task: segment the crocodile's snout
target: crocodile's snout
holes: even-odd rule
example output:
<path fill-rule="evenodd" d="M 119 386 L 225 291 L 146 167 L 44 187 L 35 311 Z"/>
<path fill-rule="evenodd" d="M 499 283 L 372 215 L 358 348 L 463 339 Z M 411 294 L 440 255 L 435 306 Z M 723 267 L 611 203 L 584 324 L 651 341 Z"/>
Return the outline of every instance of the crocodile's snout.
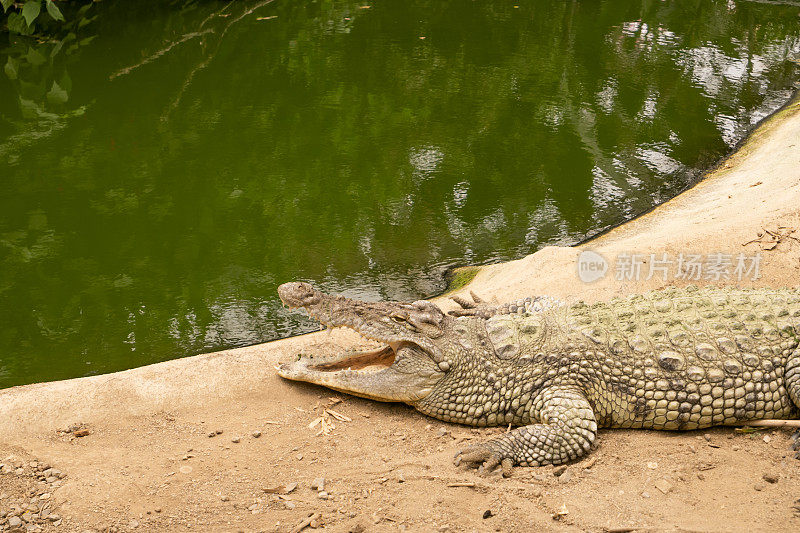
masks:
<path fill-rule="evenodd" d="M 291 307 L 303 307 L 313 305 L 317 303 L 321 300 L 322 293 L 314 289 L 310 284 L 303 282 L 290 282 L 282 284 L 278 288 L 278 294 L 283 303 Z"/>

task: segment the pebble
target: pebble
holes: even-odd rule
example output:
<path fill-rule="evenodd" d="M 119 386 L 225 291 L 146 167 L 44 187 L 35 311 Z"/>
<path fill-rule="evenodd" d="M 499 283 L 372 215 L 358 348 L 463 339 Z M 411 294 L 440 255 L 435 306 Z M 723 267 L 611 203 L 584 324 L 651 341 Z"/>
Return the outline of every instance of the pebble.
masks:
<path fill-rule="evenodd" d="M 570 482 L 572 478 L 572 470 L 570 469 L 566 469 L 559 477 L 559 483 L 565 484 Z"/>
<path fill-rule="evenodd" d="M 316 478 L 312 481 L 311 485 L 311 489 L 314 490 L 320 491 L 324 491 L 325 485 L 325 479 L 321 477 L 320 478 Z"/>
<path fill-rule="evenodd" d="M 227 495 L 223 495 L 220 497 L 221 501 L 226 502 L 230 500 L 230 499 Z"/>
<path fill-rule="evenodd" d="M 135 529 L 139 527 L 139 522 L 135 520 L 131 520 L 129 523 L 129 528 L 131 529 Z"/>
<path fill-rule="evenodd" d="M 647 468 L 650 469 L 654 470 L 658 468 L 658 466 L 657 462 L 648 462 L 647 464 Z"/>
<path fill-rule="evenodd" d="M 771 439 L 769 435 L 765 435 L 763 438 L 764 443 L 768 443 L 767 444 L 771 442 Z"/>
<path fill-rule="evenodd" d="M 764 489 L 764 485 L 760 484 L 755 484 L 753 488 L 757 491 L 761 491 Z"/>
<path fill-rule="evenodd" d="M 318 497 L 323 500 L 327 500 L 329 499 L 329 495 L 328 493 L 324 491 L 321 491 L 318 493 Z"/>
<path fill-rule="evenodd" d="M 706 441 L 710 442 L 711 440 L 711 435 L 707 433 L 703 435 L 703 437 Z"/>
<path fill-rule="evenodd" d="M 645 491 L 641 493 L 641 496 L 644 498 L 650 498 L 650 496 L 649 492 Z"/>
<path fill-rule="evenodd" d="M 672 489 L 672 485 L 665 479 L 658 479 L 654 484 L 656 488 L 664 494 L 666 494 Z"/>
<path fill-rule="evenodd" d="M 238 443 L 240 442 L 240 438 L 238 437 L 234 437 L 230 440 L 234 443 Z"/>
<path fill-rule="evenodd" d="M 260 431 L 256 431 L 252 433 L 252 437 L 255 438 L 260 438 L 262 434 Z"/>
<path fill-rule="evenodd" d="M 10 528 L 20 527 L 22 525 L 22 521 L 19 517 L 15 516 L 12 516 L 12 517 L 8 519 L 8 524 Z"/>
<path fill-rule="evenodd" d="M 286 509 L 291 510 L 295 509 L 296 505 L 294 502 L 290 501 L 285 501 L 284 504 Z"/>
<path fill-rule="evenodd" d="M 767 482 L 773 484 L 778 482 L 779 478 L 778 474 L 772 473 L 767 473 L 763 474 L 762 479 Z"/>
<path fill-rule="evenodd" d="M 562 475 L 567 469 L 567 465 L 562 465 L 555 467 L 553 471 L 553 475 L 557 477 Z"/>

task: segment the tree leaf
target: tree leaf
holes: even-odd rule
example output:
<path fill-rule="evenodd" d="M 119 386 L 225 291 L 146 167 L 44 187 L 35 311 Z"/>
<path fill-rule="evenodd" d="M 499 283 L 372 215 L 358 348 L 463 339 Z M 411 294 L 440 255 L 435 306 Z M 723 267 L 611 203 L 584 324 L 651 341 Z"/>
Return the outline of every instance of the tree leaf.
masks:
<path fill-rule="evenodd" d="M 27 0 L 23 6 L 22 11 L 22 16 L 24 17 L 27 24 L 30 27 L 40 13 L 41 9 L 41 0 Z"/>
<path fill-rule="evenodd" d="M 50 90 L 46 95 L 48 101 L 52 104 L 64 104 L 68 99 L 68 93 L 63 89 L 54 81 L 52 86 Z"/>
<path fill-rule="evenodd" d="M 35 67 L 39 66 L 46 62 L 46 58 L 37 50 L 36 51 L 33 47 L 29 47 L 28 52 L 25 56 L 28 62 Z"/>
<path fill-rule="evenodd" d="M 26 99 L 20 97 L 19 99 L 21 111 L 24 118 L 36 118 L 39 114 L 40 110 L 34 101 Z"/>
<path fill-rule="evenodd" d="M 9 79 L 17 79 L 18 73 L 18 66 L 16 62 L 13 58 L 9 56 L 5 65 L 4 70 Z"/>
<path fill-rule="evenodd" d="M 59 8 L 55 4 L 52 0 L 46 0 L 46 8 L 49 15 L 54 19 L 58 21 L 63 21 L 65 20 L 63 15 Z"/>
<path fill-rule="evenodd" d="M 32 27 L 28 26 L 23 16 L 15 11 L 11 11 L 8 15 L 7 22 L 7 27 L 10 32 L 25 35 L 30 35 L 33 31 Z"/>
<path fill-rule="evenodd" d="M 13 4 L 14 0 L 0 0 L 0 4 L 2 4 L 3 10 L 5 12 L 7 11 L 9 7 Z"/>

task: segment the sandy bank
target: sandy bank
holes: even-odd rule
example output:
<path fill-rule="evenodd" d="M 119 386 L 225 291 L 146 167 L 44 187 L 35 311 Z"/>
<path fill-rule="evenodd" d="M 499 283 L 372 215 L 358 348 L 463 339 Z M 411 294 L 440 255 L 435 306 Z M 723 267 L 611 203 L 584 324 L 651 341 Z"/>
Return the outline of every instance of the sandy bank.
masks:
<path fill-rule="evenodd" d="M 531 527 L 587 529 L 624 525 L 711 530 L 752 528 L 780 530 L 800 527 L 791 509 L 800 476 L 785 452 L 787 437 L 775 431 L 768 443 L 724 429 L 711 432 L 716 449 L 696 435 L 617 431 L 602 431 L 592 470 L 575 465 L 573 481 L 562 484 L 545 469 L 487 482 L 449 464 L 458 439 L 483 438 L 493 430 L 475 431 L 430 420 L 403 407 L 366 402 L 312 387 L 286 383 L 275 376 L 274 363 L 312 345 L 324 350 L 355 341 L 345 332 L 311 334 L 256 346 L 176 360 L 108 375 L 0 390 L 0 464 L 10 454 L 49 461 L 68 474 L 52 498 L 65 518 L 60 530 L 101 529 L 115 523 L 120 530 L 130 529 L 132 519 L 148 530 L 282 530 L 316 510 L 334 531 L 362 524 L 375 531 L 396 531 L 401 523 L 419 532 L 445 526 L 457 530 L 526 530 Z M 649 213 L 579 247 L 548 247 L 517 261 L 484 267 L 466 289 L 503 301 L 534 294 L 593 300 L 664 286 L 690 283 L 674 276 L 679 256 L 723 254 L 731 256 L 730 280 L 701 279 L 695 283 L 731 283 L 744 286 L 799 286 L 800 278 L 800 234 L 800 98 L 760 126 L 739 151 L 695 187 Z M 333 396 L 345 400 L 335 408 L 352 419 L 325 436 L 307 427 Z M 602 279 L 588 284 L 579 279 L 576 260 L 585 249 L 605 257 L 610 269 Z M 642 254 L 639 279 L 616 280 L 619 259 L 634 253 Z M 748 273 L 739 280 L 733 269 L 739 253 L 749 261 L 759 253 L 759 279 Z M 301 484 L 291 495 L 294 508 L 263 489 L 289 482 Z M 329 479 L 331 499 L 321 500 L 307 485 L 319 475 Z M 659 269 L 650 280 L 651 255 L 670 261 L 665 281 Z M 78 438 L 58 432 L 74 424 L 85 424 L 90 436 Z M 566 519 L 555 523 L 549 515 L 564 503 L 571 511 Z M 446 489 L 447 481 L 478 482 L 478 488 Z M 777 472 L 781 482 L 767 485 L 760 479 L 765 470 Z M 10 475 L 0 475 L 0 494 L 11 485 Z M 665 494 L 653 487 L 662 478 L 672 486 Z M 498 516 L 488 521 L 480 518 L 486 508 Z M 653 470 L 642 466 L 649 462 L 659 463 Z M 398 484 L 399 470 L 407 481 Z M 218 428 L 223 435 L 207 437 Z"/>

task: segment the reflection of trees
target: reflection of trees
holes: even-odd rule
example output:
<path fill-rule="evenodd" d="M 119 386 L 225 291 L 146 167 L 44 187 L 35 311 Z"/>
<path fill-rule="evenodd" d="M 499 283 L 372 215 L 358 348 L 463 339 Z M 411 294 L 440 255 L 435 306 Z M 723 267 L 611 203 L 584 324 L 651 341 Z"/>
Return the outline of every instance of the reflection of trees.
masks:
<path fill-rule="evenodd" d="M 193 2 L 180 11 L 157 1 L 134 11 L 125 1 L 109 6 L 95 22 L 98 37 L 71 67 L 70 106 L 87 106 L 85 116 L 65 121 L 62 132 L 41 140 L 25 133 L 27 122 L 16 116 L 1 143 L 18 149 L 0 153 L 0 171 L 11 194 L 0 195 L 0 286 L 1 342 L 16 359 L 0 361 L 12 378 L 25 373 L 20 364 L 49 366 L 50 376 L 74 374 L 74 360 L 106 355 L 86 371 L 108 370 L 218 347 L 252 343 L 294 331 L 295 319 L 281 313 L 273 298 L 276 283 L 294 278 L 320 279 L 331 288 L 362 286 L 367 296 L 411 298 L 435 290 L 440 265 L 465 259 L 474 262 L 515 256 L 548 242 L 570 241 L 642 210 L 685 186 L 692 173 L 727 150 L 717 122 L 720 113 L 744 124 L 769 94 L 788 88 L 796 74 L 782 58 L 797 41 L 796 9 L 697 2 L 544 2 L 516 9 L 494 3 L 444 2 L 387 3 L 359 10 L 360 2 Z M 740 62 L 746 66 L 737 78 L 729 69 Z"/>

